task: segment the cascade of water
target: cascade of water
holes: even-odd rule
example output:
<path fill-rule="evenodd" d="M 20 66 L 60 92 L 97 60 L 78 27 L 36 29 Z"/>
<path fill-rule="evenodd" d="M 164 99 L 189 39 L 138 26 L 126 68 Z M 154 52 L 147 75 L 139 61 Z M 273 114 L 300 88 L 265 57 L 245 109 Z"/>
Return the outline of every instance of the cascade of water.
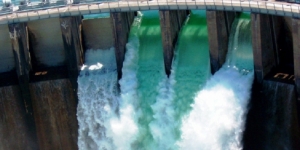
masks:
<path fill-rule="evenodd" d="M 240 149 L 240 135 L 243 130 L 243 118 L 253 78 L 252 57 L 251 38 L 249 29 L 249 19 L 241 18 L 233 23 L 233 31 L 230 37 L 229 52 L 225 65 L 208 81 L 203 90 L 196 94 L 203 86 L 204 81 L 210 76 L 207 32 L 205 18 L 205 13 L 196 11 L 192 13 L 181 32 L 175 54 L 172 73 L 169 80 L 164 71 L 158 11 L 149 11 L 139 14 L 132 26 L 122 71 L 124 75 L 120 81 L 120 98 L 117 89 L 117 77 L 114 50 L 87 50 L 86 55 L 86 61 L 78 79 L 79 86 L 78 91 L 79 101 L 77 114 L 79 125 L 79 132 L 78 145 L 80 149 L 200 149 Z M 182 122 L 180 121 L 184 115 Z"/>
<path fill-rule="evenodd" d="M 237 19 L 235 19 L 230 36 L 229 51 L 226 62 L 222 68 L 211 77 L 202 90 L 197 95 L 190 114 L 186 115 L 182 121 L 181 132 L 182 130 L 181 140 L 177 143 L 181 149 L 200 149 L 204 150 L 219 149 L 242 149 L 241 140 L 241 134 L 244 129 L 244 116 L 247 111 L 246 108 L 250 96 L 250 92 L 253 80 L 253 58 L 251 41 L 250 22 L 249 15 L 243 14 Z"/>
<path fill-rule="evenodd" d="M 179 34 L 178 43 L 175 52 L 174 60 L 172 66 L 173 69 L 169 79 L 167 78 L 160 83 L 159 92 L 156 103 L 151 106 L 154 113 L 154 119 L 151 123 L 150 126 L 153 137 L 157 144 L 157 149 L 177 149 L 175 144 L 180 136 L 179 128 L 181 123 L 180 121 L 182 116 L 190 110 L 190 106 L 197 91 L 201 88 L 203 84 L 210 75 L 209 66 L 209 56 L 207 32 L 206 19 L 205 11 L 198 11 L 193 11 L 185 23 Z"/>
<path fill-rule="evenodd" d="M 155 143 L 152 136 L 151 132 L 149 128 L 149 124 L 153 119 L 153 111 L 150 106 L 155 103 L 158 93 L 158 89 L 159 83 L 167 77 L 164 71 L 164 66 L 162 48 L 162 43 L 160 26 L 159 17 L 158 11 L 147 11 L 143 13 L 141 25 L 138 31 L 139 42 L 138 57 L 139 55 L 137 74 L 138 87 L 137 91 L 138 93 L 139 121 L 138 119 L 139 127 L 139 133 L 137 139 L 133 145 L 133 149 L 155 149 Z"/>
<path fill-rule="evenodd" d="M 132 26 L 122 71 L 124 75 L 120 81 L 120 97 L 118 97 L 117 88 L 116 68 L 113 50 L 93 51 L 87 51 L 86 56 L 87 61 L 81 72 L 78 80 L 79 86 L 78 92 L 79 100 L 78 108 L 79 136 L 78 144 L 80 149 L 117 149 L 121 150 L 132 149 L 154 149 L 154 142 L 148 126 L 152 119 L 153 113 L 150 105 L 154 103 L 158 92 L 157 87 L 161 79 L 167 78 L 164 72 L 162 48 L 159 18 L 158 11 L 147 11 L 139 14 L 136 18 Z"/>
<path fill-rule="evenodd" d="M 115 149 L 113 142 L 112 136 L 110 134 L 112 130 L 111 126 L 107 120 L 114 117 L 118 114 L 118 110 L 117 83 L 117 76 L 114 49 L 112 48 L 107 50 L 87 50 L 85 56 L 85 64 L 82 69 L 78 78 L 78 99 L 79 99 L 77 111 L 77 117 L 79 125 L 79 130 L 78 145 L 79 149 Z"/>
<path fill-rule="evenodd" d="M 140 26 L 141 22 L 141 13 L 135 18 L 130 31 L 128 42 L 126 46 L 126 50 L 125 59 L 123 63 L 122 73 L 122 77 L 119 82 L 120 86 L 120 93 L 121 91 L 120 98 L 121 98 L 120 105 L 120 114 L 119 118 L 115 118 L 110 121 L 114 133 L 112 138 L 116 140 L 115 141 L 116 149 L 121 150 L 131 150 L 131 144 L 137 139 L 138 129 L 138 122 L 139 114 L 138 95 L 137 91 L 138 83 L 136 74 L 138 67 L 137 60 L 138 62 L 138 53 L 139 45 L 138 30 Z"/>

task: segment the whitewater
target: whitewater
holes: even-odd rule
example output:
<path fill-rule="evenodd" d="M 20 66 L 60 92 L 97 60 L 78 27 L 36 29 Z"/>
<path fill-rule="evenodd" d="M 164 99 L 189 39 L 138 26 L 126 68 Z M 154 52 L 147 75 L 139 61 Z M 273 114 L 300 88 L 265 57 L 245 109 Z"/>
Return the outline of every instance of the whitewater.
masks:
<path fill-rule="evenodd" d="M 124 150 L 137 149 L 157 149 L 161 150 L 168 149 L 201 149 L 205 150 L 242 149 L 241 139 L 250 95 L 253 78 L 253 62 L 249 16 L 245 13 L 234 21 L 230 36 L 227 59 L 223 67 L 212 76 L 210 75 L 207 30 L 205 13 L 194 11 L 183 27 L 178 39 L 170 77 L 166 76 L 164 71 L 158 11 L 150 11 L 148 12 L 139 12 L 131 27 L 129 38 L 126 48 L 126 52 L 122 70 L 123 77 L 118 81 L 117 76 L 114 48 L 103 50 L 86 50 L 85 62 L 78 79 L 78 101 L 77 115 L 79 126 L 78 147 L 83 150 L 90 149 Z M 192 40 L 199 38 L 200 42 Z M 204 21 L 194 21 L 199 19 Z M 196 59 L 191 59 L 194 55 Z M 185 45 L 190 42 L 189 46 Z"/>
<path fill-rule="evenodd" d="M 241 141 L 246 117 L 247 109 L 251 93 L 251 89 L 254 76 L 253 69 L 253 58 L 251 41 L 250 22 L 248 14 L 242 14 L 240 18 L 235 20 L 232 27 L 233 31 L 231 32 L 230 39 L 229 50 L 226 61 L 222 68 L 209 79 L 203 89 L 196 95 L 194 104 L 192 104 L 192 111 L 183 118 L 181 130 L 182 131 L 181 138 L 177 143 L 181 149 L 186 149 L 193 150 L 197 149 L 206 150 L 235 150 L 243 148 Z"/>

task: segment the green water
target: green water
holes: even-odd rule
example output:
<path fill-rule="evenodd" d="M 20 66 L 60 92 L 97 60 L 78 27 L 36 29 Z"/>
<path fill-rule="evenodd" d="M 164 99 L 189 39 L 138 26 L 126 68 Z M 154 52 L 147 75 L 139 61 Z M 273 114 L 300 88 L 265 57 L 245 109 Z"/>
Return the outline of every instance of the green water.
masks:
<path fill-rule="evenodd" d="M 111 137 L 111 141 L 107 142 L 101 138 L 104 133 L 94 134 L 90 135 L 96 139 L 95 148 L 98 146 L 109 148 L 111 146 L 118 150 L 129 149 L 139 150 L 194 149 L 204 149 L 211 146 L 221 148 L 209 148 L 212 149 L 230 149 L 225 146 L 234 144 L 241 145 L 235 140 L 240 139 L 240 133 L 244 120 L 240 118 L 246 108 L 253 76 L 253 60 L 249 18 L 249 14 L 242 14 L 233 23 L 230 37 L 229 50 L 225 65 L 215 75 L 210 78 L 210 71 L 209 52 L 206 17 L 205 11 L 196 10 L 191 12 L 180 32 L 178 38 L 178 42 L 175 48 L 175 53 L 170 78 L 166 77 L 164 66 L 162 42 L 159 15 L 158 11 L 154 11 L 138 12 L 130 31 L 129 40 L 126 46 L 126 56 L 123 65 L 123 78 L 119 81 L 121 90 L 120 98 L 119 113 L 118 117 L 110 119 L 109 124 L 105 131 L 108 137 Z M 224 93 L 213 90 L 207 94 L 200 94 L 205 83 L 206 87 L 203 91 L 208 91 L 214 86 L 219 87 L 226 84 L 225 90 L 232 90 Z M 226 126 L 228 121 L 233 123 L 232 127 L 238 126 L 238 134 L 235 134 L 235 130 Z M 98 125 L 91 121 L 87 121 L 89 126 L 98 131 Z M 229 96 L 232 91 L 236 92 L 232 96 L 237 96 L 236 100 Z M 94 140 L 88 137 L 87 141 L 93 142 Z M 228 114 L 234 114 L 234 116 L 228 117 Z M 103 144 L 105 141 L 107 145 Z"/>
<path fill-rule="evenodd" d="M 203 85 L 210 76 L 209 55 L 209 49 L 207 33 L 206 12 L 201 10 L 194 10 L 191 14 L 185 25 L 183 27 L 179 35 L 178 44 L 176 49 L 175 60 L 173 67 L 174 69 L 172 73 L 175 75 L 175 79 L 176 83 L 174 87 L 175 93 L 174 103 L 175 109 L 175 120 L 181 120 L 183 115 L 189 112 L 195 96 L 198 91 L 203 87 Z M 177 133 L 177 137 L 181 136 L 177 127 L 176 131 Z"/>
<path fill-rule="evenodd" d="M 229 39 L 230 42 L 229 43 L 228 49 L 229 49 L 226 59 L 226 65 L 231 66 L 235 66 L 235 68 L 243 72 L 249 72 L 253 70 L 253 59 L 251 31 L 250 17 L 250 13 L 241 13 L 235 21 L 233 22 L 232 27 L 231 35 Z"/>
<path fill-rule="evenodd" d="M 83 18 L 86 19 L 90 19 L 105 18 L 109 18 L 110 17 L 110 13 L 102 13 L 98 14 L 93 14 L 83 15 Z"/>
<path fill-rule="evenodd" d="M 140 114 L 138 122 L 139 124 L 139 134 L 137 138 L 137 141 L 133 143 L 133 149 L 152 149 L 154 142 L 148 125 L 153 119 L 153 112 L 151 108 L 151 104 L 155 103 L 158 92 L 156 88 L 161 80 L 162 78 L 166 77 L 164 69 L 163 52 L 161 34 L 160 26 L 159 15 L 158 11 L 147 11 L 142 13 L 142 17 L 141 24 L 138 30 L 139 43 L 138 60 L 137 81 L 138 79 L 138 91 Z"/>
<path fill-rule="evenodd" d="M 167 146 L 172 149 L 177 149 L 175 141 L 180 139 L 181 135 L 180 127 L 182 126 L 181 121 L 185 115 L 189 114 L 192 108 L 191 106 L 194 102 L 196 94 L 200 91 L 210 76 L 209 48 L 206 18 L 206 11 L 196 10 L 191 12 L 179 34 L 170 77 L 168 81 L 164 70 L 163 53 L 159 15 L 158 11 L 152 11 L 140 12 L 131 29 L 129 40 L 133 47 L 126 49 L 128 54 L 130 48 L 130 59 L 126 55 L 126 59 L 133 61 L 126 68 L 133 69 L 128 76 L 130 80 L 130 74 L 136 77 L 135 81 L 137 85 L 136 89 L 137 97 L 132 97 L 136 110 L 138 129 L 138 133 L 135 139 L 131 145 L 131 149 L 163 149 L 162 147 Z M 239 34 L 239 30 L 235 31 L 233 30 L 232 33 L 240 36 L 230 36 L 230 41 L 234 41 L 229 44 L 229 49 L 233 49 L 228 53 L 226 66 L 234 66 L 248 70 L 252 70 L 248 62 L 253 60 L 248 53 L 249 41 L 251 47 L 251 35 L 247 34 Z M 233 22 L 233 29 L 240 28 L 250 31 L 249 22 L 247 18 L 247 14 L 243 14 L 239 18 L 244 21 Z M 161 92 L 165 92 L 166 101 L 172 101 L 168 104 L 159 106 L 162 101 Z M 154 139 L 153 131 L 158 131 L 162 133 L 164 138 L 159 137 L 158 133 Z M 154 108 L 162 108 L 169 107 L 161 112 L 153 112 Z M 162 83 L 170 86 L 160 86 L 161 82 Z M 169 120 L 163 121 L 166 116 Z M 172 112 L 166 115 L 164 112 L 171 112 Z"/>
<path fill-rule="evenodd" d="M 181 139 L 178 143 L 180 149 L 198 149 L 202 150 L 206 149 L 213 150 L 217 149 L 232 150 L 243 149 L 243 144 L 241 140 L 243 135 L 245 118 L 249 101 L 251 94 L 252 83 L 254 78 L 253 67 L 253 59 L 250 24 L 249 14 L 241 14 L 241 16 L 236 17 L 232 25 L 229 40 L 228 52 L 225 63 L 206 83 L 202 90 L 196 96 L 192 111 L 190 111 L 189 115 L 183 119 L 183 123 L 181 129 L 182 132 Z"/>
<path fill-rule="evenodd" d="M 188 18 L 179 34 L 178 42 L 175 51 L 174 61 L 172 65 L 173 69 L 170 79 L 175 81 L 172 88 L 174 88 L 174 95 L 172 108 L 174 108 L 174 118 L 177 122 L 171 123 L 169 127 L 167 124 L 164 128 L 174 127 L 174 124 L 176 124 L 173 131 L 176 139 L 180 137 L 179 127 L 181 118 L 191 109 L 190 105 L 192 104 L 195 94 L 200 90 L 204 83 L 210 75 L 209 60 L 209 52 L 205 11 L 196 11 L 192 11 L 192 12 L 189 18 Z M 132 37 L 137 35 L 139 40 L 138 45 L 137 81 L 138 85 L 137 89 L 138 97 L 138 116 L 139 132 L 136 140 L 132 145 L 132 149 L 156 149 L 157 144 L 161 141 L 154 141 L 149 125 L 153 121 L 155 121 L 153 117 L 154 113 L 151 105 L 155 104 L 157 97 L 160 93 L 159 84 L 166 76 L 164 70 L 163 53 L 159 15 L 158 11 L 148 11 L 140 13 L 141 24 L 136 28 L 132 28 L 130 36 Z M 176 143 L 168 143 L 172 145 Z M 175 138 L 173 137 L 166 137 L 167 138 Z"/>

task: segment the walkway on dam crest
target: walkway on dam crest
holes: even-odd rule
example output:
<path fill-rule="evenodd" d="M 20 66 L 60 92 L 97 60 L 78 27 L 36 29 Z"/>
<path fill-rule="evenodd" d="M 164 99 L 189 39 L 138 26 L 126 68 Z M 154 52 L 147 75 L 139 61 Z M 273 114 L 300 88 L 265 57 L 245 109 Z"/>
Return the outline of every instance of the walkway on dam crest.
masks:
<path fill-rule="evenodd" d="M 125 1 L 105 2 L 87 2 L 76 4 L 59 5 L 55 5 L 47 7 L 31 7 L 30 9 L 26 9 L 8 12 L 0 13 L 0 24 L 5 24 L 30 21 L 49 18 L 69 16 L 83 15 L 90 14 L 112 12 L 126 12 L 130 11 L 151 10 L 190 10 L 195 9 L 216 10 L 239 11 L 246 11 L 255 13 L 272 14 L 272 15 L 287 16 L 295 18 L 300 18 L 300 4 L 283 2 L 275 1 L 249 1 L 227 0 L 189 0 L 155 1 L 140 1 L 129 0 Z"/>

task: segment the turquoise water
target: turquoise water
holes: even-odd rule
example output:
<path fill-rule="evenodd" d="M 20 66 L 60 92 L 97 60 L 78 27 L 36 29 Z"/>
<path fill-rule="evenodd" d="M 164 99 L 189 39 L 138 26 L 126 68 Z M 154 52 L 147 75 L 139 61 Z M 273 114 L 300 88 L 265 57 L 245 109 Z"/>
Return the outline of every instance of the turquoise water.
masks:
<path fill-rule="evenodd" d="M 159 16 L 158 11 L 147 11 L 142 13 L 142 18 L 140 27 L 138 33 L 139 40 L 138 63 L 137 76 L 138 86 L 137 90 L 139 99 L 139 106 L 140 114 L 138 124 L 139 122 L 139 134 L 136 141 L 133 145 L 133 149 L 150 149 L 154 148 L 154 141 L 148 125 L 153 119 L 153 113 L 151 105 L 155 103 L 158 92 L 157 88 L 161 80 L 166 77 L 164 69 L 163 53 L 162 44 L 160 25 Z"/>
<path fill-rule="evenodd" d="M 203 89 L 196 96 L 192 105 L 192 111 L 183 118 L 181 130 L 182 132 L 180 141 L 177 143 L 180 149 L 197 149 L 206 150 L 217 149 L 215 150 L 228 149 L 233 150 L 242 149 L 241 140 L 245 122 L 245 114 L 248 112 L 247 107 L 250 97 L 252 84 L 254 76 L 253 69 L 253 57 L 250 26 L 250 16 L 247 14 L 242 14 L 241 16 L 235 19 L 233 23 L 229 41 L 229 47 L 226 61 L 222 68 L 213 75 L 206 83 Z"/>
<path fill-rule="evenodd" d="M 196 94 L 203 86 L 206 81 L 210 76 L 209 48 L 208 43 L 206 16 L 206 12 L 197 10 L 198 11 L 192 11 L 192 13 L 186 24 L 183 28 L 179 36 L 178 47 L 177 45 L 176 51 L 174 69 L 172 73 L 174 73 L 176 83 L 174 86 L 175 95 L 174 99 L 175 113 L 175 120 L 181 120 L 182 116 L 186 114 L 191 109 L 191 105 L 194 101 L 194 98 Z"/>
<path fill-rule="evenodd" d="M 190 106 L 193 102 L 196 94 L 201 88 L 210 75 L 209 58 L 208 39 L 207 34 L 206 15 L 205 11 L 197 10 L 198 11 L 193 11 L 187 19 L 179 34 L 173 63 L 170 78 L 161 82 L 159 88 L 159 95 L 156 102 L 152 107 L 155 113 L 154 116 L 155 120 L 150 124 L 152 134 L 156 142 L 156 149 L 178 149 L 175 143 L 180 137 L 180 129 L 182 116 L 190 111 L 191 107 Z"/>
<path fill-rule="evenodd" d="M 139 12 L 131 28 L 122 70 L 123 76 L 119 81 L 120 87 L 120 94 L 116 88 L 117 77 L 113 49 L 107 50 L 91 50 L 86 56 L 87 61 L 78 79 L 79 87 L 78 91 L 79 101 L 78 111 L 79 133 L 78 144 L 80 149 L 109 149 L 125 150 L 136 149 L 140 150 L 191 149 L 209 150 L 214 149 L 241 149 L 241 134 L 244 128 L 244 116 L 250 95 L 251 84 L 253 80 L 253 62 L 249 14 L 243 14 L 234 21 L 230 35 L 229 52 L 225 63 L 221 69 L 212 76 L 210 74 L 209 52 L 205 11 L 192 11 L 181 29 L 175 51 L 171 74 L 169 78 L 165 75 L 160 24 L 158 11 Z"/>
<path fill-rule="evenodd" d="M 246 13 L 241 13 L 241 14 L 238 21 L 237 19 L 233 22 L 232 29 L 237 29 L 232 31 L 230 36 L 229 39 L 228 53 L 226 59 L 226 64 L 227 66 L 231 66 L 244 72 L 253 71 L 253 55 L 252 46 L 250 18 L 250 14 Z"/>
<path fill-rule="evenodd" d="M 110 13 L 101 13 L 99 14 L 95 14 L 83 15 L 83 19 L 90 19 L 105 18 L 109 18 L 110 17 Z"/>

